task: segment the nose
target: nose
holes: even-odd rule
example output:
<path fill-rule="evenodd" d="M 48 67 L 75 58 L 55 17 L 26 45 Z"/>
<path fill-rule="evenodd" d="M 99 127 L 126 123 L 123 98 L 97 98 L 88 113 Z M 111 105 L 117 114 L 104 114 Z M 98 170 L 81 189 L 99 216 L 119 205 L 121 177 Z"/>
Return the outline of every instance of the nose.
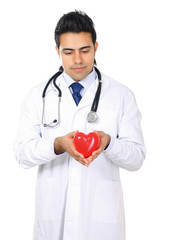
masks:
<path fill-rule="evenodd" d="M 77 64 L 81 64 L 82 63 L 82 59 L 81 54 L 80 52 L 75 52 L 74 57 L 74 63 Z"/>

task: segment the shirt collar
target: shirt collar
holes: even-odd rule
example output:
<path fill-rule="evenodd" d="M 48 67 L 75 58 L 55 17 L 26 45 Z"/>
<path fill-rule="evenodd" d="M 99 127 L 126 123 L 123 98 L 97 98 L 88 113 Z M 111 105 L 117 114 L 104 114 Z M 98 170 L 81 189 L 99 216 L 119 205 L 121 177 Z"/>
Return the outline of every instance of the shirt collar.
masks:
<path fill-rule="evenodd" d="M 95 80 L 97 76 L 94 68 L 92 69 L 94 70 L 83 79 L 78 82 L 83 86 L 85 91 L 89 88 L 89 87 Z M 63 75 L 63 77 L 68 87 L 73 83 L 75 82 L 64 70 Z"/>

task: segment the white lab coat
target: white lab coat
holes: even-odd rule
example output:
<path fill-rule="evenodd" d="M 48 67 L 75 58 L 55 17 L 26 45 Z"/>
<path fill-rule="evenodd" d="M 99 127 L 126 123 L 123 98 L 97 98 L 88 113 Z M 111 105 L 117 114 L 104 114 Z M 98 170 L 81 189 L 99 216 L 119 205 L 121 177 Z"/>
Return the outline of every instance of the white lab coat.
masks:
<path fill-rule="evenodd" d="M 145 153 L 145 149 L 140 124 L 141 115 L 138 110 L 133 94 L 129 89 L 108 77 L 102 74 L 102 90 L 97 113 L 99 119 L 94 123 L 87 123 L 86 118 L 92 104 L 98 84 L 98 79 L 91 85 L 81 100 L 77 107 L 61 74 L 57 81 L 62 91 L 60 124 L 54 128 L 44 128 L 41 123 L 42 109 L 42 92 L 46 83 L 43 83 L 33 88 L 25 100 L 22 109 L 20 126 L 15 144 L 15 151 L 18 162 L 25 168 L 29 168 L 38 165 L 38 174 L 36 186 L 36 204 L 34 234 L 34 240 L 125 240 L 125 231 L 122 190 L 119 173 L 119 167 L 133 171 L 140 168 L 144 159 Z M 111 147 L 102 153 L 92 162 L 88 168 L 82 165 L 67 154 L 55 155 L 53 145 L 54 139 L 59 136 L 62 136 L 77 129 L 86 134 L 95 130 L 100 130 L 110 135 L 112 139 L 112 143 Z M 58 97 L 58 93 L 51 83 L 47 91 L 45 114 L 45 121 L 48 123 L 57 118 Z"/>

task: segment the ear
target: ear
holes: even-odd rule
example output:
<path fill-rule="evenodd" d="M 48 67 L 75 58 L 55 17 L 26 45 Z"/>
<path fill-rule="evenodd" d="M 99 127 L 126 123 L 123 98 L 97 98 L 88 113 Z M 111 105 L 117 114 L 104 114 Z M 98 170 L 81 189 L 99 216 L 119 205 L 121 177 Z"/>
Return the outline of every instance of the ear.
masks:
<path fill-rule="evenodd" d="M 58 47 L 56 46 L 55 48 L 57 52 L 57 53 L 60 57 L 60 53 Z"/>
<path fill-rule="evenodd" d="M 94 47 L 95 53 L 96 53 L 98 46 L 98 42 L 96 40 Z"/>

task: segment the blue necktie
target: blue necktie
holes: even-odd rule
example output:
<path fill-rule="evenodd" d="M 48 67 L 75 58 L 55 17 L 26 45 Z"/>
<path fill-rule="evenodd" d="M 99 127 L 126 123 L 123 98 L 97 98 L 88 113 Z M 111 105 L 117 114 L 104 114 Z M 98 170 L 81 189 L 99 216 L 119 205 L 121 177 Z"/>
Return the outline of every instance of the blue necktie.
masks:
<path fill-rule="evenodd" d="M 75 101 L 76 105 L 78 105 L 82 97 L 80 94 L 80 92 L 83 87 L 80 83 L 76 82 L 75 82 L 69 86 L 72 88 L 73 92 L 73 94 L 72 95 Z"/>

